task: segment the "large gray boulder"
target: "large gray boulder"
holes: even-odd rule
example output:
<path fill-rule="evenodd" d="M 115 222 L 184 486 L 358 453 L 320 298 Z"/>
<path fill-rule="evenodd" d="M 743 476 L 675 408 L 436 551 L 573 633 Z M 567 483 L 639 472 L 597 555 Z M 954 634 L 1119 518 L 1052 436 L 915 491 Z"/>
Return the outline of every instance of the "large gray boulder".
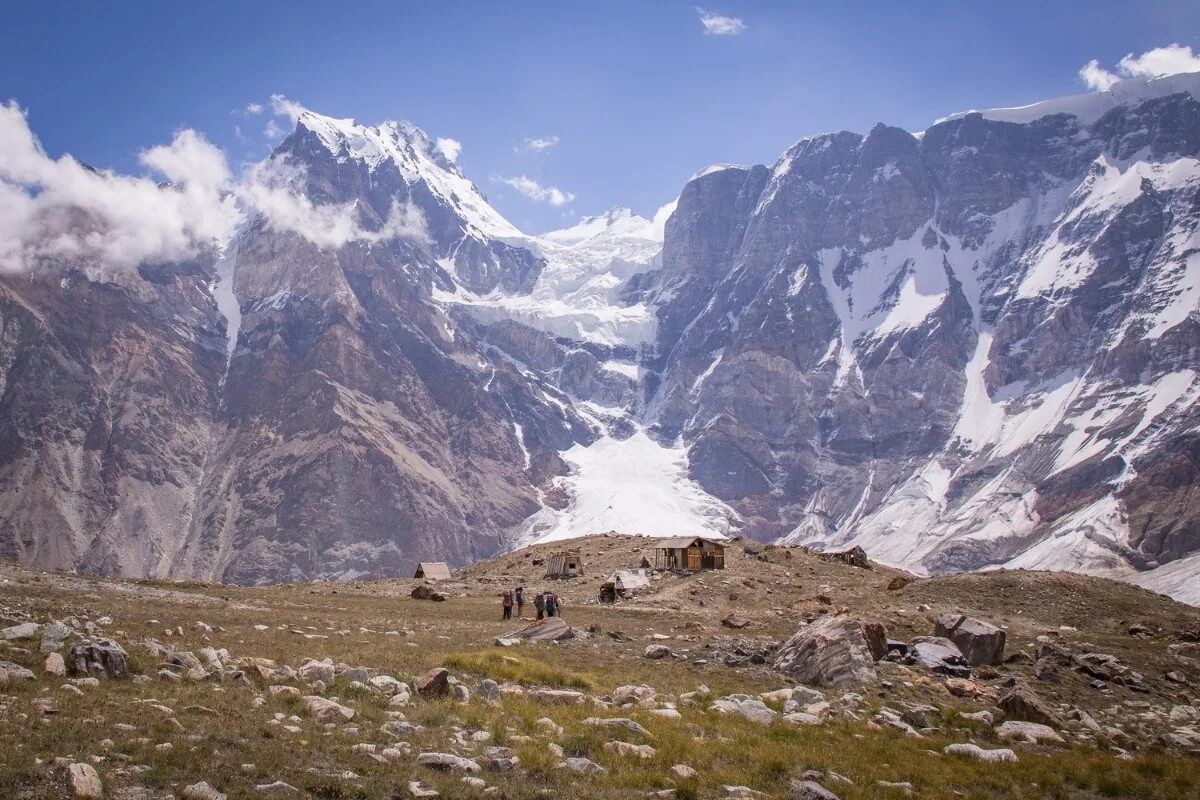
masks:
<path fill-rule="evenodd" d="M 521 640 L 533 642 L 546 641 L 560 641 L 575 638 L 577 634 L 574 629 L 561 618 L 556 616 L 533 622 L 517 630 L 499 637 L 508 640 Z"/>
<path fill-rule="evenodd" d="M 804 684 L 842 688 L 864 684 L 876 680 L 873 656 L 860 621 L 846 615 L 831 615 L 820 618 L 797 632 L 779 650 L 773 663 L 775 669 Z"/>
<path fill-rule="evenodd" d="M 989 623 L 961 614 L 942 614 L 938 618 L 935 628 L 935 636 L 947 638 L 956 645 L 969 664 L 973 666 L 998 663 L 1003 659 L 1006 637 L 1005 631 Z"/>
<path fill-rule="evenodd" d="M 83 640 L 72 646 L 66 660 L 67 669 L 71 675 L 90 677 L 102 673 L 114 678 L 126 678 L 130 676 L 127 653 L 120 645 L 110 639 Z"/>

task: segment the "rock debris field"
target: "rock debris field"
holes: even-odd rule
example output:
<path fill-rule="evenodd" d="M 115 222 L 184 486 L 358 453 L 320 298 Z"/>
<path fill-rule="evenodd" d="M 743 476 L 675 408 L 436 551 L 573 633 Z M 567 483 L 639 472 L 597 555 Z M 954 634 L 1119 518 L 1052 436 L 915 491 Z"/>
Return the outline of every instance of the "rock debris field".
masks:
<path fill-rule="evenodd" d="M 648 571 L 649 587 L 609 605 L 596 600 L 604 577 L 653 556 L 649 540 L 601 534 L 569 543 L 585 562 L 582 578 L 545 581 L 542 564 L 564 544 L 539 545 L 462 569 L 428 593 L 412 580 L 298 584 L 255 589 L 191 583 L 113 581 L 0 566 L 0 796 L 16 798 L 68 797 L 137 800 L 249 798 L 585 797 L 600 798 L 1198 797 L 1194 773 L 1200 753 L 1200 611 L 1134 587 L 1083 576 L 1017 571 L 922 579 L 875 565 L 857 566 L 795 549 L 733 541 L 726 551 L 727 570 L 681 575 Z M 564 601 L 562 618 L 501 620 L 500 592 L 522 583 L 531 591 L 552 587 Z"/>

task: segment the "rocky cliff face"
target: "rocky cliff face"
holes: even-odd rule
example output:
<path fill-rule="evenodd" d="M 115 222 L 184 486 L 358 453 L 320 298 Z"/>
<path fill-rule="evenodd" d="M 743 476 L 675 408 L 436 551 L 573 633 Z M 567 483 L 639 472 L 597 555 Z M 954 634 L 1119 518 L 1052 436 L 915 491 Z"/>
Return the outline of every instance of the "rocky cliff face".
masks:
<path fill-rule="evenodd" d="M 699 176 L 686 188 L 666 231 L 663 267 L 696 293 L 666 292 L 658 307 L 661 384 L 650 398 L 649 417 L 661 432 L 690 442 L 690 472 L 703 487 L 738 510 L 745 532 L 758 538 L 824 545 L 863 545 L 873 556 L 937 572 L 1006 564 L 1117 572 L 1167 563 L 1197 549 L 1200 507 L 1187 476 L 1195 470 L 1198 333 L 1197 262 L 1200 102 L 1182 90 L 1113 107 L 1095 117 L 1049 112 L 1018 123 L 974 113 L 940 122 L 918 137 L 880 124 L 864 136 L 842 133 L 802 140 L 758 183 L 753 169 L 724 169 Z"/>

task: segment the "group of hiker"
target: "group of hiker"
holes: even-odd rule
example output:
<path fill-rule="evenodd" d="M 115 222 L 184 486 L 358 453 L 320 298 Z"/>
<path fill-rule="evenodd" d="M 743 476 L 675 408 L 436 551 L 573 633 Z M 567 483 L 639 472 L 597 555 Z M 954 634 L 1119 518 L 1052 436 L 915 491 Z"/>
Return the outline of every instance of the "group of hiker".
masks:
<path fill-rule="evenodd" d="M 534 595 L 532 601 L 535 608 L 537 620 L 542 620 L 548 617 L 560 616 L 562 603 L 557 594 L 552 591 L 545 591 Z M 526 600 L 526 591 L 524 585 L 518 585 L 515 590 L 507 589 L 502 593 L 503 620 L 512 620 L 514 605 L 518 619 L 523 617 L 523 611 Z"/>

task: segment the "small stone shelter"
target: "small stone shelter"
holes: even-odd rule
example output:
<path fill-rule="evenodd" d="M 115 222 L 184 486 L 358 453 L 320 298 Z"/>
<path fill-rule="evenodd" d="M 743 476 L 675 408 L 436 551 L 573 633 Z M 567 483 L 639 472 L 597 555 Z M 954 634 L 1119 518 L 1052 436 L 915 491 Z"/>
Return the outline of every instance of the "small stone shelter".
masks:
<path fill-rule="evenodd" d="M 549 579 L 583 577 L 584 573 L 583 560 L 577 550 L 553 555 L 546 560 L 546 569 L 544 577 Z"/>

